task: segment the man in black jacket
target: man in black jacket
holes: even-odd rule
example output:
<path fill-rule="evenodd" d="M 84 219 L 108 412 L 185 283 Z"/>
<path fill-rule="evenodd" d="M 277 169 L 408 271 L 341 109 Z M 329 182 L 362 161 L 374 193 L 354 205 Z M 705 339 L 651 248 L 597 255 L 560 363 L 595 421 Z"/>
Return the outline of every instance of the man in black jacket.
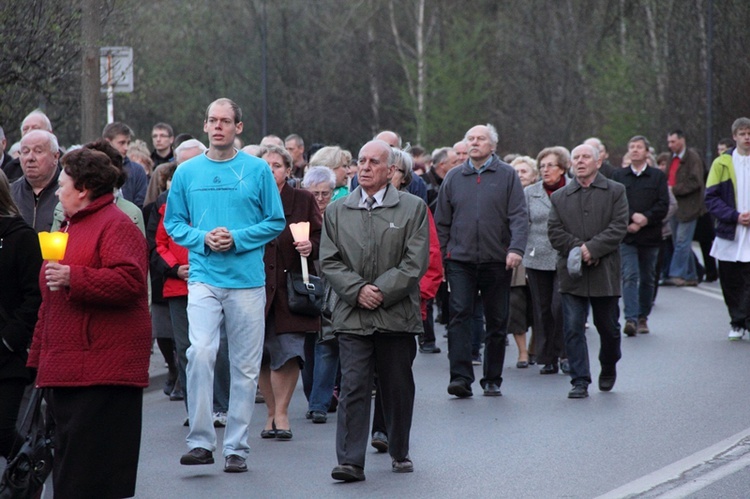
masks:
<path fill-rule="evenodd" d="M 629 222 L 626 235 L 620 247 L 622 274 L 622 291 L 624 304 L 625 326 L 623 332 L 628 336 L 634 336 L 638 333 L 644 334 L 649 332 L 647 320 L 653 301 L 656 278 L 656 267 L 661 239 L 662 222 L 668 211 L 669 199 L 666 177 L 660 169 L 647 166 L 649 147 L 649 141 L 643 136 L 634 136 L 628 143 L 628 152 L 631 162 L 629 167 L 616 170 L 612 179 L 625 185 L 629 208 Z"/>

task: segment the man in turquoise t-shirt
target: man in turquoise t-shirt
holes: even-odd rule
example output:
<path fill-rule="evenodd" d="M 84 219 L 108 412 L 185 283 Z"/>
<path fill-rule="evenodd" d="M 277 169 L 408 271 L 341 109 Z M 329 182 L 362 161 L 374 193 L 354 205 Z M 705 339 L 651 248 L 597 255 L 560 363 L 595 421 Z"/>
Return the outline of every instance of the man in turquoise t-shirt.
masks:
<path fill-rule="evenodd" d="M 180 458 L 183 465 L 213 464 L 217 441 L 212 418 L 212 392 L 215 362 L 221 323 L 225 323 L 228 338 L 231 384 L 223 453 L 226 472 L 247 472 L 246 459 L 249 453 L 248 430 L 253 408 L 261 360 L 264 334 L 265 278 L 263 259 L 265 245 L 276 237 L 285 228 L 285 219 L 278 190 L 269 167 L 263 160 L 238 151 L 233 146 L 235 137 L 242 132 L 241 109 L 232 100 L 222 98 L 209 105 L 204 123 L 210 146 L 205 153 L 181 164 L 173 177 L 164 220 L 165 229 L 175 242 L 189 249 L 188 310 L 190 346 L 187 351 L 187 388 L 190 431 L 186 439 L 190 450 Z"/>

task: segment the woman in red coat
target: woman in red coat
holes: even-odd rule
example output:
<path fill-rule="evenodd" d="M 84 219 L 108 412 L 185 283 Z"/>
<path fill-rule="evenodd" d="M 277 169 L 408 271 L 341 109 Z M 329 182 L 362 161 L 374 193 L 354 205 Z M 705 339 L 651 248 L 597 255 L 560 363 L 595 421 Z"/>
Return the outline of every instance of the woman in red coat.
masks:
<path fill-rule="evenodd" d="M 286 229 L 274 240 L 266 245 L 264 258 L 266 277 L 266 327 L 263 358 L 259 380 L 259 386 L 264 396 L 268 411 L 267 421 L 261 437 L 288 440 L 292 438 L 288 415 L 288 408 L 304 359 L 304 347 L 305 333 L 320 330 L 320 318 L 290 313 L 288 306 L 286 276 L 287 271 L 301 273 L 301 255 L 308 258 L 310 270 L 314 273 L 313 261 L 318 258 L 322 219 L 314 196 L 306 190 L 293 188 L 287 184 L 292 165 L 292 158 L 286 150 L 273 146 L 266 146 L 261 151 L 261 156 L 270 165 L 280 193 L 286 219 Z M 288 224 L 298 222 L 310 222 L 310 241 L 295 243 Z"/>
<path fill-rule="evenodd" d="M 43 298 L 27 365 L 38 370 L 36 385 L 48 389 L 47 400 L 56 425 L 53 477 L 55 497 L 129 497 L 134 496 L 140 444 L 143 388 L 147 386 L 151 339 L 146 276 L 148 263 L 146 241 L 139 229 L 114 203 L 113 192 L 119 173 L 104 153 L 87 149 L 79 149 L 64 155 L 57 194 L 66 216 L 61 230 L 70 234 L 65 257 L 58 262 L 46 262 L 39 275 Z"/>

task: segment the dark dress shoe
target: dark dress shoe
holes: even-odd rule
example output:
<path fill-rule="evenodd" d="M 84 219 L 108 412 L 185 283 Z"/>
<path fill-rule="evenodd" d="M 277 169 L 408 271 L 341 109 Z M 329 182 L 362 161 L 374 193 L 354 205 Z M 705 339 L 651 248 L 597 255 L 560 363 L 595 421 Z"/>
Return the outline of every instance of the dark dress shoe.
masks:
<path fill-rule="evenodd" d="M 238 455 L 232 454 L 225 458 L 224 472 L 231 473 L 236 473 L 247 472 L 248 470 L 245 459 Z"/>
<path fill-rule="evenodd" d="M 560 364 L 560 370 L 565 374 L 570 374 L 570 364 L 568 359 L 561 359 Z"/>
<path fill-rule="evenodd" d="M 529 365 L 535 365 L 536 363 L 536 356 L 533 354 L 529 354 L 529 359 L 528 361 Z"/>
<path fill-rule="evenodd" d="M 180 460 L 180 464 L 185 465 L 206 465 L 215 463 L 212 452 L 204 448 L 197 447 L 192 449 L 187 453 L 182 456 Z"/>
<path fill-rule="evenodd" d="M 455 396 L 459 398 L 465 398 L 473 396 L 473 393 L 470 387 L 469 388 L 465 382 L 459 380 L 455 380 L 450 382 L 447 389 L 448 393 Z"/>
<path fill-rule="evenodd" d="M 432 354 L 436 354 L 441 353 L 441 349 L 438 347 L 433 343 L 425 343 L 421 345 L 420 345 L 419 349 L 420 353 Z"/>
<path fill-rule="evenodd" d="M 379 431 L 373 433 L 371 440 L 371 446 L 376 449 L 379 453 L 383 453 L 387 452 L 389 447 L 388 438 L 386 434 Z"/>
<path fill-rule="evenodd" d="M 529 367 L 529 362 L 527 361 L 518 361 L 516 365 L 516 367 L 520 369 L 527 368 Z"/>
<path fill-rule="evenodd" d="M 163 391 L 165 395 L 170 396 L 174 388 L 177 380 L 176 376 L 175 378 L 169 377 L 166 381 L 164 386 Z"/>
<path fill-rule="evenodd" d="M 290 440 L 294 437 L 293 436 L 291 429 L 278 429 L 278 427 L 275 431 L 275 438 L 278 440 Z"/>
<path fill-rule="evenodd" d="M 347 482 L 364 481 L 365 479 L 365 475 L 363 469 L 357 466 L 344 464 L 334 467 L 331 473 L 331 477 L 336 480 Z"/>
<path fill-rule="evenodd" d="M 557 363 L 553 363 L 555 364 L 545 364 L 540 370 L 540 374 L 543 375 L 547 375 L 556 374 L 560 371 L 559 370 Z"/>
<path fill-rule="evenodd" d="M 576 385 L 570 390 L 568 394 L 568 398 L 573 399 L 580 399 L 588 397 L 588 392 L 586 384 L 580 384 Z"/>
<path fill-rule="evenodd" d="M 272 430 L 264 430 L 266 429 L 262 430 L 260 434 L 261 438 L 265 439 L 269 439 L 276 438 L 276 430 L 270 429 Z"/>
<path fill-rule="evenodd" d="M 615 384 L 616 378 L 616 370 L 615 366 L 602 366 L 602 370 L 599 377 L 598 383 L 600 391 L 607 392 L 611 391 Z"/>
<path fill-rule="evenodd" d="M 408 456 L 404 460 L 398 461 L 393 458 L 392 465 L 392 471 L 396 473 L 408 473 L 413 472 L 414 468 L 413 463 Z"/>
<path fill-rule="evenodd" d="M 500 387 L 496 384 L 491 382 L 487 382 L 485 386 L 483 391 L 483 395 L 486 396 L 501 396 L 502 394 L 500 390 Z"/>
<path fill-rule="evenodd" d="M 171 393 L 169 397 L 170 401 L 183 401 L 185 397 L 184 395 L 184 391 L 180 388 L 179 387 L 175 387 Z"/>
<path fill-rule="evenodd" d="M 323 424 L 327 422 L 327 413 L 320 411 L 312 411 L 311 416 L 312 422 L 315 424 Z"/>

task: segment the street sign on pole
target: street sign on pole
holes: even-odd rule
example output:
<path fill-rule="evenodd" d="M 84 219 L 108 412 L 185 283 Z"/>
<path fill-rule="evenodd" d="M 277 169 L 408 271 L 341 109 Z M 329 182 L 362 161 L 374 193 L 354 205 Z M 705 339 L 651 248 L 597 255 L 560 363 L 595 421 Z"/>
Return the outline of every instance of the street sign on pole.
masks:
<path fill-rule="evenodd" d="M 114 121 L 114 92 L 129 93 L 133 91 L 133 52 L 132 47 L 102 47 L 100 50 L 100 79 L 102 92 L 106 92 L 107 96 L 108 124 Z"/>

